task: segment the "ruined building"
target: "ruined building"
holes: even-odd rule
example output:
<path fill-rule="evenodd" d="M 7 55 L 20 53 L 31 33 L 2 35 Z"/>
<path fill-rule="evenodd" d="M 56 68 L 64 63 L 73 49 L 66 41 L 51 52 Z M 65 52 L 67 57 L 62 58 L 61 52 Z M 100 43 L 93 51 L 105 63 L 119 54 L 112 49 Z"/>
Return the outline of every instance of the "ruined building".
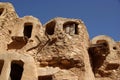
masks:
<path fill-rule="evenodd" d="M 89 35 L 83 21 L 82 21 L 78 19 L 60 18 L 62 17 L 55 18 L 47 22 L 46 24 L 42 25 L 38 19 L 34 17 L 30 16 L 26 16 L 22 18 L 18 18 L 20 17 L 16 14 L 14 7 L 9 3 L 2 3 L 1 1 L 0 6 L 0 80 L 120 80 L 120 42 L 116 42 L 108 36 L 102 35 L 96 37 L 91 40 L 89 39 Z"/>

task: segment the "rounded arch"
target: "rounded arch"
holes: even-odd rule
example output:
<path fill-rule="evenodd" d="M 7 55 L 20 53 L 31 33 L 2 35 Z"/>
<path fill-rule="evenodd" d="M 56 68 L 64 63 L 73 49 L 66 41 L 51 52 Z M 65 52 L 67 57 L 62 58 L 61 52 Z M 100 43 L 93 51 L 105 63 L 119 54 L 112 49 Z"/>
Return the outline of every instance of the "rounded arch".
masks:
<path fill-rule="evenodd" d="M 95 44 L 103 42 L 107 42 L 110 49 L 113 49 L 113 47 L 115 43 L 115 42 L 111 37 L 104 35 L 100 35 L 95 37 L 91 40 L 91 44 Z"/>
<path fill-rule="evenodd" d="M 53 21 L 49 22 L 48 24 L 46 24 L 45 28 L 45 32 L 49 35 L 53 35 L 55 31 L 55 27 L 56 23 L 55 21 Z"/>

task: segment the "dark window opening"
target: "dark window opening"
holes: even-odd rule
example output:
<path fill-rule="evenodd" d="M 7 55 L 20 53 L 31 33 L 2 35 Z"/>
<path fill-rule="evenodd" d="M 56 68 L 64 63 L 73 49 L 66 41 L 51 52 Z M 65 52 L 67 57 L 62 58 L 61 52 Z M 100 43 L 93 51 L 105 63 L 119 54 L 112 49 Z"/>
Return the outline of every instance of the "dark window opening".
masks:
<path fill-rule="evenodd" d="M 1 16 L 4 10 L 4 8 L 0 8 L 0 16 Z"/>
<path fill-rule="evenodd" d="M 96 73 L 98 72 L 99 68 L 103 65 L 104 61 L 105 60 L 107 55 L 110 53 L 109 46 L 108 42 L 105 40 L 99 40 L 95 43 L 97 44 L 92 44 L 90 48 L 89 47 L 88 51 L 91 57 L 91 62 L 93 63 L 91 63 L 93 68 L 93 72 Z"/>
<path fill-rule="evenodd" d="M 113 49 L 116 50 L 117 50 L 117 47 L 114 46 Z"/>
<path fill-rule="evenodd" d="M 78 23 L 74 22 L 66 22 L 63 26 L 63 31 L 64 29 L 65 33 L 72 35 L 76 34 L 80 34 L 78 32 Z"/>
<path fill-rule="evenodd" d="M 45 32 L 49 35 L 53 35 L 54 33 L 55 25 L 56 25 L 55 21 L 53 21 L 51 22 L 46 25 L 46 29 Z"/>
<path fill-rule="evenodd" d="M 12 60 L 11 66 L 11 70 L 10 74 L 11 80 L 21 80 L 22 75 L 24 68 L 23 70 L 24 63 L 22 61 L 18 61 L 14 60 L 13 62 Z"/>
<path fill-rule="evenodd" d="M 0 74 L 1 74 L 4 63 L 4 60 L 0 60 Z"/>
<path fill-rule="evenodd" d="M 39 75 L 38 80 L 53 80 L 52 75 L 48 75 L 44 76 L 40 76 Z"/>
<path fill-rule="evenodd" d="M 33 25 L 32 23 L 25 23 L 24 26 L 24 33 L 23 31 L 24 35 L 25 36 L 29 38 L 31 37 Z"/>

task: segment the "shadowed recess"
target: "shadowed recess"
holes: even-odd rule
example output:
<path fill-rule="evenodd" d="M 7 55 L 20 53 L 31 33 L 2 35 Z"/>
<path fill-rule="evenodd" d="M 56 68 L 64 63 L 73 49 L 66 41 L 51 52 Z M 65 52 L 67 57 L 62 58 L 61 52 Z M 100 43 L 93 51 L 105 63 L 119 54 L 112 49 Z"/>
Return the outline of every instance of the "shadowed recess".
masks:
<path fill-rule="evenodd" d="M 46 25 L 46 29 L 45 32 L 49 35 L 53 35 L 54 33 L 55 25 L 56 25 L 55 21 L 53 21 L 51 22 Z"/>
<path fill-rule="evenodd" d="M 78 34 L 79 34 L 78 31 L 78 23 L 71 21 L 67 22 L 63 24 L 63 29 L 65 32 L 66 33 L 71 35 Z"/>
<path fill-rule="evenodd" d="M 4 60 L 0 60 L 0 74 L 1 74 L 4 63 Z"/>
<path fill-rule="evenodd" d="M 45 76 L 40 76 L 39 75 L 38 80 L 53 80 L 52 77 L 52 75 L 47 75 Z"/>
<path fill-rule="evenodd" d="M 33 25 L 32 23 L 25 23 L 24 26 L 24 33 L 23 31 L 24 35 L 25 36 L 29 38 L 31 37 Z"/>
<path fill-rule="evenodd" d="M 21 80 L 22 74 L 24 70 L 23 68 L 24 64 L 22 61 L 14 60 L 13 62 L 12 60 L 11 66 L 11 70 L 10 74 L 11 80 Z"/>
<path fill-rule="evenodd" d="M 4 8 L 0 8 L 0 17 L 4 11 Z"/>

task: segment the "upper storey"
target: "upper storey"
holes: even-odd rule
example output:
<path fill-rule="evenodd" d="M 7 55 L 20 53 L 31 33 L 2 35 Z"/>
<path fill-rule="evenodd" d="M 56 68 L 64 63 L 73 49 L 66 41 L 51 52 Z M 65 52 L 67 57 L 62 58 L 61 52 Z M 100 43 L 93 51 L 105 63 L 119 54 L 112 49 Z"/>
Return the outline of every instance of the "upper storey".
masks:
<path fill-rule="evenodd" d="M 10 19 L 10 20 L 14 18 L 17 18 L 18 16 L 16 13 L 14 8 L 11 3 L 6 3 L 0 2 L 0 20 L 4 18 L 4 19 L 7 18 L 5 19 Z"/>
<path fill-rule="evenodd" d="M 59 18 L 55 18 L 51 20 L 44 25 L 45 31 L 45 33 L 49 35 L 50 37 L 59 36 L 64 36 L 62 35 L 67 36 L 65 37 L 71 40 L 73 40 L 78 43 L 79 43 L 83 42 L 86 46 L 88 46 L 89 40 L 89 36 L 86 28 L 83 22 L 84 21 L 78 20 L 80 19 L 75 19 L 65 18 L 57 17 Z"/>

